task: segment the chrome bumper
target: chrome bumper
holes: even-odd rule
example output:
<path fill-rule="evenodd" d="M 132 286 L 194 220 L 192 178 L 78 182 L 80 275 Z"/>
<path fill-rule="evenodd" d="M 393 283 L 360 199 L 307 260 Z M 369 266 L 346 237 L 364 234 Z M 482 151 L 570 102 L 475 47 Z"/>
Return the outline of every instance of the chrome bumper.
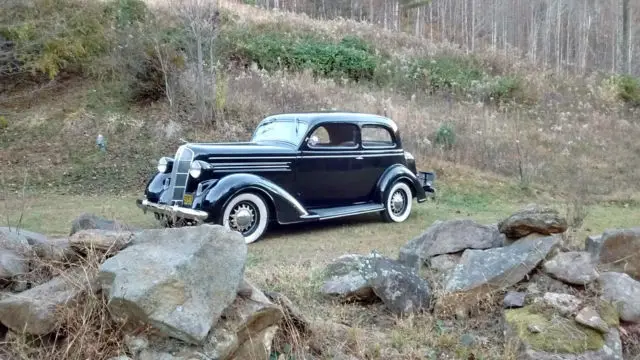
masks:
<path fill-rule="evenodd" d="M 181 218 L 198 221 L 199 222 L 204 222 L 209 216 L 208 212 L 181 207 L 176 205 L 172 206 L 168 205 L 153 203 L 145 199 L 137 199 L 136 202 L 137 206 L 142 209 L 145 213 L 149 211 L 156 213 L 167 215 L 173 218 Z"/>

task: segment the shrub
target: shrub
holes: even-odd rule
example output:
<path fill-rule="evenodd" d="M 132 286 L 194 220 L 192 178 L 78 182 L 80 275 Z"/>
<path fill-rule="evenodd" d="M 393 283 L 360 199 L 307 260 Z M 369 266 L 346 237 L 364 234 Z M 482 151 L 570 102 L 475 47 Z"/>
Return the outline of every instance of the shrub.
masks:
<path fill-rule="evenodd" d="M 485 74 L 473 58 L 445 57 L 428 59 L 422 58 L 416 59 L 409 65 L 408 72 L 408 77 L 416 80 L 418 86 L 433 92 L 442 90 L 449 91 L 456 93 L 464 93 L 470 90 L 475 83 L 485 78 Z"/>
<path fill-rule="evenodd" d="M 611 77 L 606 80 L 606 85 L 613 90 L 616 95 L 619 99 L 632 106 L 640 106 L 640 82 L 638 78 L 633 77 L 629 75 L 619 75 L 619 74 Z"/>
<path fill-rule="evenodd" d="M 435 137 L 435 144 L 444 148 L 445 149 L 451 149 L 455 143 L 456 139 L 455 131 L 452 125 L 446 124 L 442 124 L 436 132 Z"/>

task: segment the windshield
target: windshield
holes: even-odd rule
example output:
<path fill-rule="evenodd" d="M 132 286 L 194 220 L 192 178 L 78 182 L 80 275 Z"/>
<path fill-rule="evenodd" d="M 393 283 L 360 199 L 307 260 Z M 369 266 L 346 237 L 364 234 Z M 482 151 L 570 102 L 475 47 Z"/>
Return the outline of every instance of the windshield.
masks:
<path fill-rule="evenodd" d="M 299 144 L 306 132 L 308 125 L 306 122 L 294 119 L 276 119 L 262 123 L 256 130 L 252 138 L 252 142 L 279 141 L 289 142 L 295 145 Z"/>

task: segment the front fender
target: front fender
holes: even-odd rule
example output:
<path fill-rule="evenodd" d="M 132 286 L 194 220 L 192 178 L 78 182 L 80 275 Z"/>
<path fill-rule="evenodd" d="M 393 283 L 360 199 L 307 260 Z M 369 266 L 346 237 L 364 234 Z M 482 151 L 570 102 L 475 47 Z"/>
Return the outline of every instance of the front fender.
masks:
<path fill-rule="evenodd" d="M 253 191 L 263 196 L 278 223 L 283 224 L 292 223 L 301 221 L 302 216 L 308 215 L 307 211 L 294 197 L 281 187 L 270 181 L 258 175 L 250 174 L 231 174 L 217 181 L 205 194 L 201 204 L 201 209 L 210 213 L 211 218 L 219 222 L 225 206 L 233 196 L 246 191 Z"/>
<path fill-rule="evenodd" d="M 388 168 L 380 177 L 377 182 L 374 197 L 374 201 L 381 203 L 383 203 L 385 198 L 386 193 L 396 181 L 401 180 L 407 181 L 407 182 L 411 187 L 418 202 L 426 201 L 426 194 L 421 185 L 419 180 L 415 174 L 405 166 L 401 164 L 397 164 Z"/>
<path fill-rule="evenodd" d="M 148 181 L 145 190 L 144 194 L 147 199 L 152 202 L 159 203 L 165 190 L 164 186 L 164 182 L 169 178 L 171 174 L 165 173 L 156 172 L 156 174 L 152 175 Z"/>

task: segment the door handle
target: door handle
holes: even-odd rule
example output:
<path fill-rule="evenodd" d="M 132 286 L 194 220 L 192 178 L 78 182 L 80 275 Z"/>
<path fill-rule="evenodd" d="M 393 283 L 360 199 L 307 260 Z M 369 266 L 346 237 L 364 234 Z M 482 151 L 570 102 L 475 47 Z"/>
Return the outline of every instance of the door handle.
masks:
<path fill-rule="evenodd" d="M 358 156 L 354 159 L 359 160 L 363 160 L 363 156 L 361 155 L 359 156 Z"/>

